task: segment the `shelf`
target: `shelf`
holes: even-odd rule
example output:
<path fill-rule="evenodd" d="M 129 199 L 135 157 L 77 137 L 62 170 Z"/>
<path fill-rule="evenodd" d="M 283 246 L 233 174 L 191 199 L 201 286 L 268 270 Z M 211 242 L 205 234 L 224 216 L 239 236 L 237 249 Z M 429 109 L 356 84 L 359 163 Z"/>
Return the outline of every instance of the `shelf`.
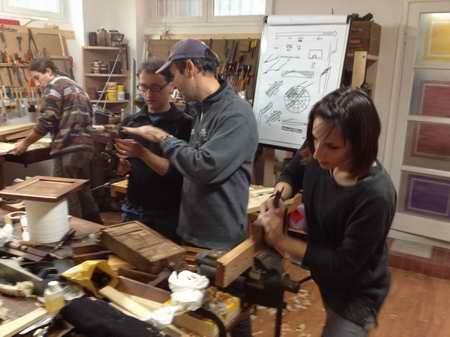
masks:
<path fill-rule="evenodd" d="M 414 166 L 406 165 L 402 165 L 400 170 L 416 174 L 430 175 L 435 176 L 447 178 L 450 178 L 450 171 L 446 171 L 434 169 L 425 168 Z"/>
<path fill-rule="evenodd" d="M 21 64 L 5 63 L 0 63 L 0 67 L 19 67 L 28 68 L 29 66 L 29 64 Z"/>
<path fill-rule="evenodd" d="M 86 50 L 95 50 L 112 51 L 119 51 L 120 49 L 120 47 L 116 47 L 102 46 L 86 46 L 82 48 Z"/>
<path fill-rule="evenodd" d="M 407 117 L 407 121 L 412 122 L 430 123 L 437 124 L 450 125 L 450 118 L 445 117 L 441 117 L 424 115 L 410 115 Z"/>
<path fill-rule="evenodd" d="M 85 76 L 90 77 L 97 77 L 101 78 L 106 77 L 106 78 L 110 76 L 111 77 L 128 77 L 128 74 L 110 74 L 112 75 L 106 74 L 89 73 L 85 73 Z"/>
<path fill-rule="evenodd" d="M 97 100 L 90 100 L 91 103 L 99 103 L 114 104 L 118 104 L 129 103 L 129 100 L 113 101 Z"/>

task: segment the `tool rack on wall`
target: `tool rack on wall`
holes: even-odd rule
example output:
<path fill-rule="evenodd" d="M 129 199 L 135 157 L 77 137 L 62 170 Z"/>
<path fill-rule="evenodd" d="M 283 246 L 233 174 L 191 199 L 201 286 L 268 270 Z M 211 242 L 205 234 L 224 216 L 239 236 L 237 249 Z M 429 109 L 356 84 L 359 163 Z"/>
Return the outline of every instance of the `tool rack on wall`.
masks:
<path fill-rule="evenodd" d="M 218 56 L 220 61 L 219 75 L 229 83 L 240 95 L 251 103 L 253 99 L 256 81 L 256 77 L 259 54 L 260 34 L 199 34 L 197 35 L 175 35 L 163 36 L 155 35 L 147 36 L 145 42 L 145 59 L 147 60 L 151 57 L 158 57 L 164 59 L 168 58 L 171 47 L 178 41 L 187 38 L 196 38 L 201 40 L 207 44 Z"/>
<path fill-rule="evenodd" d="M 25 106 L 31 104 L 36 104 L 40 94 L 38 90 L 30 79 L 29 66 L 32 59 L 36 57 L 47 57 L 54 61 L 58 68 L 69 76 L 73 77 L 73 62 L 67 51 L 66 38 L 72 38 L 69 32 L 65 32 L 56 28 L 32 28 L 16 25 L 0 25 L 0 115 L 1 113 L 0 123 L 4 123 L 9 118 L 11 113 L 25 112 Z"/>

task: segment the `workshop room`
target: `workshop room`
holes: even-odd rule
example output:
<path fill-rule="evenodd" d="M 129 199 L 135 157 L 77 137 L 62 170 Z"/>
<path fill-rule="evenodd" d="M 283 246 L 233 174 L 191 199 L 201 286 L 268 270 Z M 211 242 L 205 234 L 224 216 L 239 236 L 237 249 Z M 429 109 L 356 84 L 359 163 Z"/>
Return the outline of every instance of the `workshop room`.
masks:
<path fill-rule="evenodd" d="M 450 337 L 450 93 L 450 0 L 0 0 L 0 337 Z"/>

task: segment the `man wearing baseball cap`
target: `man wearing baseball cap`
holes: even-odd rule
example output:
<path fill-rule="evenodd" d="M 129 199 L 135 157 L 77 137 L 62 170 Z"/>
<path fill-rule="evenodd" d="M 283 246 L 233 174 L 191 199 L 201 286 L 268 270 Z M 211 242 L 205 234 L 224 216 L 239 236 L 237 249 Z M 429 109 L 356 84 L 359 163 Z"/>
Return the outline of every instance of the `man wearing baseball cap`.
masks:
<path fill-rule="evenodd" d="M 258 143 L 257 125 L 251 105 L 237 95 L 232 88 L 216 76 L 219 60 L 215 53 L 203 42 L 195 39 L 186 39 L 176 43 L 172 49 L 167 61 L 157 72 L 168 68 L 174 76 L 173 82 L 183 95 L 187 104 L 187 109 L 195 116 L 189 143 L 155 127 L 147 126 L 136 128 L 125 128 L 126 132 L 137 134 L 160 145 L 164 154 L 184 177 L 180 210 L 180 217 L 177 232 L 180 237 L 188 244 L 209 249 L 229 250 L 246 238 L 247 208 L 252 163 Z M 250 325 L 248 320 L 248 331 L 231 332 L 235 336 L 251 336 Z"/>

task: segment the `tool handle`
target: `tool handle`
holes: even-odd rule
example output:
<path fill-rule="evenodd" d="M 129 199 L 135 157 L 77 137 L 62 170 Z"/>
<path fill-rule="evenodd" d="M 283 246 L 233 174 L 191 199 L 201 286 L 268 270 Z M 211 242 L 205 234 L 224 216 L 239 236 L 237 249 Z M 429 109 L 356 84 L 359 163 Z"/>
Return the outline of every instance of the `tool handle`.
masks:
<path fill-rule="evenodd" d="M 284 189 L 282 186 L 281 190 L 277 190 L 274 197 L 274 201 L 273 203 L 275 208 L 279 208 L 280 200 Z"/>

